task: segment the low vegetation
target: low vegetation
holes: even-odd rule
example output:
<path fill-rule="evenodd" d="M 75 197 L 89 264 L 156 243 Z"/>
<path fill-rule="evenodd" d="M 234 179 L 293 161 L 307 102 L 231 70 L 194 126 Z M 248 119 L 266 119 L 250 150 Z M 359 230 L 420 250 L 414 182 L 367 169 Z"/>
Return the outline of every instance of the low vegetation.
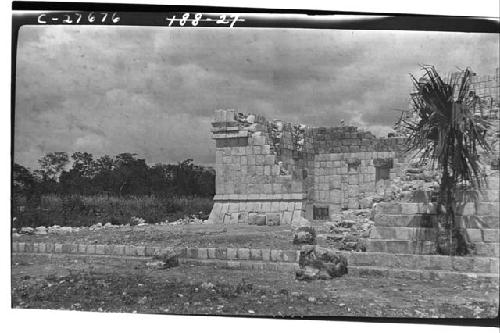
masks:
<path fill-rule="evenodd" d="M 124 224 L 144 222 L 149 223 L 157 223 L 176 220 L 188 216 L 195 216 L 200 219 L 207 219 L 212 207 L 212 198 L 215 192 L 215 171 L 211 168 L 195 165 L 190 159 L 174 164 L 158 164 L 151 166 L 147 165 L 145 160 L 136 158 L 135 154 L 123 153 L 113 158 L 106 155 L 96 159 L 89 153 L 76 152 L 71 155 L 73 162 L 69 168 L 70 159 L 67 153 L 57 152 L 47 154 L 39 160 L 40 169 L 32 171 L 18 164 L 13 165 L 13 198 L 12 203 L 13 227 L 28 226 L 32 227 L 57 225 L 64 226 L 88 226 L 98 223 Z"/>

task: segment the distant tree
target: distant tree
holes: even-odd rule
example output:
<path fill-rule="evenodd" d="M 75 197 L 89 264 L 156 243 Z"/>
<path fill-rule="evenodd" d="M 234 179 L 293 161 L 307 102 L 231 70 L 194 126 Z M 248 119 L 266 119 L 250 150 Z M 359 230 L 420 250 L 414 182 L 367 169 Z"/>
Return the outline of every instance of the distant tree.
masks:
<path fill-rule="evenodd" d="M 63 152 L 54 152 L 52 153 L 47 153 L 45 156 L 38 160 L 40 167 L 39 173 L 44 180 L 53 180 L 57 181 L 60 175 L 66 166 L 69 162 L 69 158 L 67 153 Z"/>
<path fill-rule="evenodd" d="M 111 171 L 113 168 L 115 164 L 113 158 L 108 155 L 103 155 L 102 157 L 98 158 L 95 162 L 95 164 L 96 172 Z"/>
<path fill-rule="evenodd" d="M 142 195 L 151 194 L 151 181 L 148 173 L 149 169 L 144 159 L 137 159 L 134 157 L 138 154 L 127 153 L 123 153 L 115 156 L 115 165 L 113 171 L 113 176 L 116 181 L 115 184 L 118 185 L 117 193 L 120 195 Z"/>
<path fill-rule="evenodd" d="M 27 203 L 30 204 L 38 205 L 40 196 L 38 185 L 36 179 L 32 173 L 26 168 L 16 163 L 14 163 L 12 171 L 12 187 L 13 191 L 12 196 L 15 204 L 20 201 L 26 200 Z"/>
<path fill-rule="evenodd" d="M 93 177 L 95 173 L 96 169 L 96 163 L 93 159 L 92 154 L 85 152 L 76 152 L 71 155 L 71 158 L 74 160 L 72 168 L 79 173 L 82 177 Z"/>
<path fill-rule="evenodd" d="M 419 81 L 412 77 L 416 93 L 412 95 L 414 117 L 403 122 L 410 134 L 408 139 L 409 149 L 418 153 L 422 161 L 431 160 L 435 166 L 441 173 L 440 181 L 439 200 L 442 215 L 441 224 L 448 233 L 448 244 L 444 248 L 451 254 L 464 254 L 468 252 L 468 241 L 466 235 L 456 222 L 455 211 L 458 190 L 466 188 L 476 190 L 480 188 L 483 181 L 478 151 L 479 147 L 489 153 L 490 148 L 486 139 L 486 133 L 490 124 L 479 116 L 475 115 L 474 111 L 478 98 L 470 88 L 472 73 L 469 69 L 462 71 L 460 75 L 452 76 L 449 81 L 445 82 L 432 65 L 423 67 L 424 75 Z"/>

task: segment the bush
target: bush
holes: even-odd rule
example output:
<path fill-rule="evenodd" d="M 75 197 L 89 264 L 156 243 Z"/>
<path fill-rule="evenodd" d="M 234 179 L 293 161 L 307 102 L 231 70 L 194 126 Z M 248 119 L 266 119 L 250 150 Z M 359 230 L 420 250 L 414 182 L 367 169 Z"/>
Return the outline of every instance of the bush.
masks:
<path fill-rule="evenodd" d="M 150 196 L 125 197 L 101 196 L 88 196 L 68 195 L 64 196 L 52 195 L 43 195 L 39 206 L 27 206 L 21 211 L 16 209 L 13 214 L 16 218 L 13 224 L 15 228 L 26 226 L 32 227 L 57 225 L 62 226 L 89 226 L 97 223 L 128 224 L 133 216 L 144 219 L 148 223 L 158 223 L 167 220 L 172 221 L 187 216 L 194 215 L 199 218 L 206 219 L 211 211 L 213 203 L 212 198 L 190 197 L 159 198 Z"/>

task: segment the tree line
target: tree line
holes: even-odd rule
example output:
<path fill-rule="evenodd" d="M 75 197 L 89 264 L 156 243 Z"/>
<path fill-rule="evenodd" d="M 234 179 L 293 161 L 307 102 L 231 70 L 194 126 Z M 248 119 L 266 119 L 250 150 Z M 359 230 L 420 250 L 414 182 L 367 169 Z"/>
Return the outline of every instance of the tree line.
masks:
<path fill-rule="evenodd" d="M 183 196 L 192 196 L 209 197 L 215 195 L 215 171 L 211 168 L 193 164 L 193 160 L 189 159 L 173 164 L 157 164 L 150 166 L 142 159 L 137 158 L 134 153 L 121 153 L 113 157 L 105 155 L 95 159 L 92 154 L 85 152 L 76 152 L 70 155 L 64 152 L 53 152 L 47 154 L 38 160 L 39 168 L 33 171 L 17 163 L 13 164 L 13 192 L 14 196 L 22 195 L 28 199 L 34 196 L 40 197 L 45 194 L 68 195 L 100 195 L 104 194 L 118 196 L 156 196 L 160 197 Z"/>

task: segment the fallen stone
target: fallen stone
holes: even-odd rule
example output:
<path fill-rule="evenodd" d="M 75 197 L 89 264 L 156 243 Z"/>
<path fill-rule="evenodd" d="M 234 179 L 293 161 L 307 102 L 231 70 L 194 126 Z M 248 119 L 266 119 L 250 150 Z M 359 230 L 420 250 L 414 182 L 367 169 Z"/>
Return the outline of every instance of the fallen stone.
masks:
<path fill-rule="evenodd" d="M 300 252 L 299 263 L 299 268 L 296 272 L 296 279 L 301 280 L 329 279 L 342 276 L 348 273 L 347 265 L 348 266 L 347 259 L 342 255 L 336 251 L 331 249 L 307 245 L 309 246 L 303 246 Z"/>
<path fill-rule="evenodd" d="M 41 226 L 36 228 L 35 229 L 34 234 L 43 235 L 48 233 L 47 228 L 43 226 Z"/>
<path fill-rule="evenodd" d="M 178 254 L 173 251 L 169 251 L 166 253 L 161 255 L 157 255 L 153 257 L 153 262 L 157 262 L 159 261 L 163 263 L 164 264 L 160 267 L 163 269 L 179 266 L 179 258 Z"/>
<path fill-rule="evenodd" d="M 159 260 L 153 260 L 155 261 L 147 262 L 146 265 L 148 268 L 157 269 L 164 269 L 165 263 L 163 261 Z"/>
<path fill-rule="evenodd" d="M 34 234 L 35 229 L 31 227 L 22 227 L 19 232 L 21 234 Z"/>
<path fill-rule="evenodd" d="M 296 279 L 299 280 L 314 280 L 318 279 L 319 275 L 320 269 L 309 266 L 308 267 L 300 268 L 296 271 Z"/>
<path fill-rule="evenodd" d="M 293 219 L 291 224 L 292 230 L 296 230 L 300 228 L 309 227 L 311 227 L 311 222 L 301 216 L 298 217 Z"/>
<path fill-rule="evenodd" d="M 280 214 L 278 213 L 268 213 L 267 216 L 266 221 L 266 225 L 271 226 L 275 226 L 280 225 Z"/>
<path fill-rule="evenodd" d="M 294 235 L 293 244 L 298 245 L 305 244 L 312 245 L 316 244 L 316 232 L 314 228 L 312 227 L 302 227 L 297 229 L 294 233 Z"/>

